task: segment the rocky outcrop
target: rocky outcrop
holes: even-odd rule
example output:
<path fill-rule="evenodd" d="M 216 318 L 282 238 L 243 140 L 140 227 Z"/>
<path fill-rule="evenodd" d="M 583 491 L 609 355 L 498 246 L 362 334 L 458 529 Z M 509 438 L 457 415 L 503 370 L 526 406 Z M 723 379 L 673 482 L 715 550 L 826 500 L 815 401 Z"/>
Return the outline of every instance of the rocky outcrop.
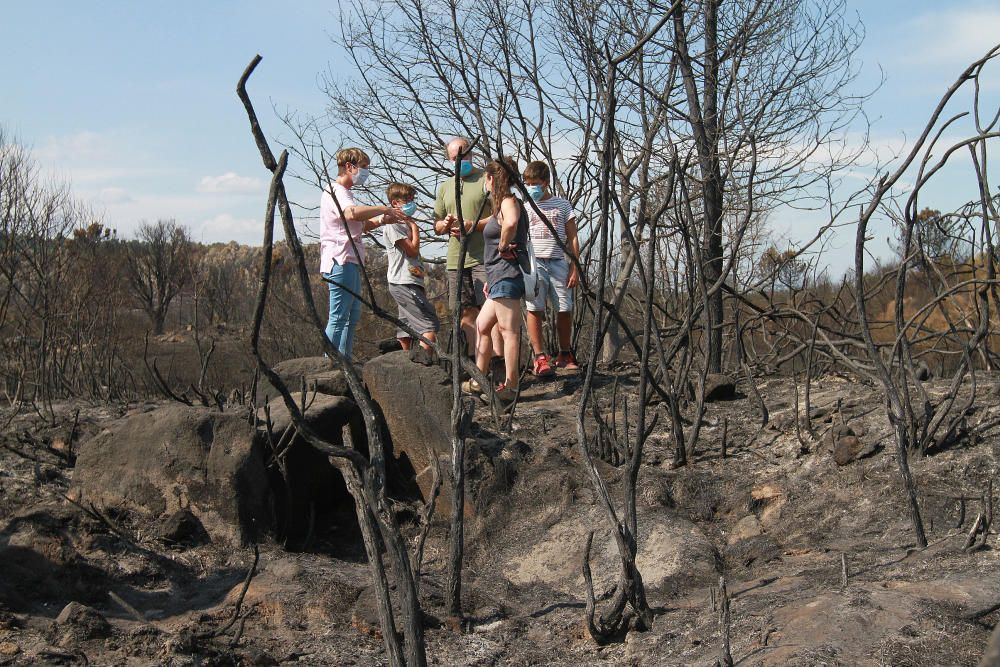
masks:
<path fill-rule="evenodd" d="M 604 528 L 606 519 L 596 505 L 569 512 L 547 530 L 544 536 L 525 551 L 513 551 L 504 558 L 503 573 L 508 580 L 517 585 L 543 584 L 569 595 L 579 595 L 584 584 L 580 565 L 588 531 L 600 528 L 595 535 L 591 556 L 591 564 L 596 590 L 603 590 L 616 579 L 620 564 L 616 545 L 609 531 Z M 651 508 L 639 511 L 638 521 L 641 527 L 636 563 L 648 591 L 663 589 L 673 582 L 684 586 L 713 582 L 718 572 L 718 555 L 713 545 L 697 526 L 664 508 Z"/>
<path fill-rule="evenodd" d="M 308 391 L 315 389 L 318 393 L 333 396 L 351 396 L 346 379 L 342 371 L 336 369 L 334 362 L 328 358 L 320 356 L 289 359 L 276 364 L 272 369 L 285 383 L 292 395 L 300 395 L 304 380 Z M 265 378 L 261 376 L 257 391 L 257 406 L 262 407 L 265 402 L 279 397 L 279 393 Z"/>
<path fill-rule="evenodd" d="M 344 509 L 353 511 L 353 505 L 340 472 L 331 464 L 327 455 L 311 447 L 298 435 L 292 437 L 287 452 L 283 457 L 284 475 L 277 469 L 271 471 L 272 484 L 276 490 L 275 501 L 279 536 L 289 548 L 297 548 L 307 538 L 311 516 L 321 515 L 331 510 Z M 320 394 L 306 396 L 306 408 L 303 415 L 308 426 L 334 445 L 343 445 L 343 430 L 345 426 L 351 431 L 351 440 L 363 453 L 367 454 L 367 443 L 364 425 L 359 409 L 352 398 Z M 268 403 L 272 442 L 277 444 L 293 420 L 281 397 Z M 258 415 L 263 429 L 267 419 L 262 408 Z M 301 398 L 296 391 L 296 405 L 301 406 Z"/>
<path fill-rule="evenodd" d="M 754 515 L 749 515 L 739 520 L 727 538 L 727 544 L 734 544 L 742 540 L 746 540 L 761 535 L 762 529 L 760 520 Z"/>
<path fill-rule="evenodd" d="M 243 417 L 204 408 L 170 405 L 152 411 L 128 416 L 81 445 L 74 473 L 74 485 L 84 503 L 134 511 L 149 519 L 154 519 L 186 508 L 199 520 L 213 540 L 238 545 L 245 544 L 273 526 L 270 486 L 268 482 L 261 439 Z"/>
<path fill-rule="evenodd" d="M 433 480 L 431 451 L 440 457 L 443 473 L 447 471 L 451 452 L 451 426 L 452 392 L 448 375 L 440 366 L 412 362 L 408 351 L 396 351 L 377 357 L 366 363 L 363 370 L 363 377 L 370 394 L 382 411 L 388 428 L 394 454 L 404 475 L 411 471 L 423 497 L 428 497 Z M 437 508 L 439 512 L 445 512 L 450 505 L 450 490 L 443 485 Z"/>

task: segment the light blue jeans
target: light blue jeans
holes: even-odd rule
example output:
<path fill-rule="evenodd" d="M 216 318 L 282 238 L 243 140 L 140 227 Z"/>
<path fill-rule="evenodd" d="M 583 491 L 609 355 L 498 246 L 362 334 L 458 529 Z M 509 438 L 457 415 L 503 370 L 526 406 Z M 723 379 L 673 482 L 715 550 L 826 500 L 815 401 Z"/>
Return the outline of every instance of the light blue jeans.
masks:
<path fill-rule="evenodd" d="M 339 284 L 329 283 L 329 312 L 326 336 L 349 361 L 351 358 L 354 336 L 361 312 L 361 301 L 350 293 L 345 287 L 357 294 L 361 293 L 361 269 L 358 264 L 349 262 L 342 265 L 335 263 L 329 273 L 323 274 L 324 277 Z"/>

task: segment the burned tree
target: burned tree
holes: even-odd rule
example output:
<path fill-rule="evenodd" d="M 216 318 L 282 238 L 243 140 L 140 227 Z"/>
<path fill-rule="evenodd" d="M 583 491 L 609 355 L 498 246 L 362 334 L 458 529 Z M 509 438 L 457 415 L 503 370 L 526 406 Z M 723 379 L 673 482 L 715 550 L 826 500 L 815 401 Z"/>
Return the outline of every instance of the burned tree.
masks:
<path fill-rule="evenodd" d="M 135 240 L 128 245 L 127 275 L 129 288 L 149 318 L 154 335 L 162 334 L 170 305 L 189 279 L 188 263 L 191 258 L 191 244 L 187 230 L 173 219 L 141 224 Z"/>
<path fill-rule="evenodd" d="M 987 143 L 1000 137 L 1000 114 L 984 117 L 976 94 L 971 111 L 945 118 L 945 109 L 960 90 L 971 85 L 978 91 L 984 68 L 1000 53 L 1000 44 L 964 70 L 940 100 L 919 138 L 895 171 L 881 175 L 872 196 L 859 215 L 855 244 L 855 289 L 861 330 L 875 373 L 883 387 L 912 526 L 918 547 L 928 546 L 915 486 L 909 466 L 909 455 L 923 452 L 953 437 L 963 425 L 976 393 L 974 354 L 990 331 L 991 295 L 995 293 L 996 266 L 994 221 L 998 219 L 996 201 L 990 197 L 987 181 Z M 928 303 L 907 318 L 904 307 L 908 284 L 906 263 L 896 272 L 893 317 L 895 339 L 882 343 L 876 340 L 867 307 L 864 271 L 868 225 L 903 176 L 910 173 L 915 181 L 903 208 L 901 253 L 908 258 L 916 242 L 919 198 L 923 188 L 956 154 L 968 152 L 976 176 L 979 198 L 971 212 L 976 217 L 983 267 L 973 266 L 968 275 L 952 283 L 939 272 L 936 292 Z M 915 356 L 926 333 L 920 325 L 921 316 L 934 308 L 940 311 L 945 325 L 938 335 L 949 340 L 960 356 L 945 395 L 932 400 L 917 376 Z M 968 114 L 972 120 L 969 136 L 947 146 L 939 146 L 944 131 Z M 975 301 L 975 309 L 959 323 L 950 310 L 958 294 L 964 290 Z M 968 375 L 972 379 L 969 395 L 961 397 L 962 383 Z"/>
<path fill-rule="evenodd" d="M 237 92 L 248 114 L 252 133 L 266 168 L 273 173 L 265 215 L 264 249 L 259 291 L 250 341 L 251 350 L 261 372 L 279 392 L 299 433 L 309 445 L 329 455 L 342 472 L 354 499 L 368 557 L 386 651 L 391 665 L 426 665 L 423 631 L 423 617 L 418 600 L 410 558 L 393 510 L 386 496 L 385 446 L 382 439 L 385 426 L 354 367 L 327 338 L 314 304 L 304 257 L 283 183 L 288 155 L 286 150 L 276 161 L 261 128 L 246 89 L 247 81 L 261 59 L 258 55 L 249 65 L 239 80 Z M 275 210 L 279 210 L 286 239 L 293 256 L 308 316 L 325 351 L 343 371 L 353 396 L 363 414 L 368 440 L 368 457 L 356 448 L 334 444 L 310 428 L 285 384 L 263 359 L 258 348 L 259 334 L 269 288 Z M 399 613 L 395 611 L 382 550 L 383 544 L 390 563 Z M 402 643 L 397 633 L 397 621 L 402 626 Z"/>

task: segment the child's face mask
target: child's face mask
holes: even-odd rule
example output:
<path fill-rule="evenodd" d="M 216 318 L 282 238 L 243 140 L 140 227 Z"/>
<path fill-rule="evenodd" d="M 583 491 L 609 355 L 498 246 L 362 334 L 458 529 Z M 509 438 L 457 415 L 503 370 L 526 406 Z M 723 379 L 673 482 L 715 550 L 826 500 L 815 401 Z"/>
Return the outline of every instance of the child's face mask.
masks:
<path fill-rule="evenodd" d="M 540 185 L 527 185 L 526 189 L 530 197 L 535 201 L 541 200 L 544 195 L 544 186 Z"/>
<path fill-rule="evenodd" d="M 401 205 L 400 209 L 406 216 L 411 217 L 415 213 L 417 209 L 417 205 L 415 201 L 411 201 L 405 203 Z"/>

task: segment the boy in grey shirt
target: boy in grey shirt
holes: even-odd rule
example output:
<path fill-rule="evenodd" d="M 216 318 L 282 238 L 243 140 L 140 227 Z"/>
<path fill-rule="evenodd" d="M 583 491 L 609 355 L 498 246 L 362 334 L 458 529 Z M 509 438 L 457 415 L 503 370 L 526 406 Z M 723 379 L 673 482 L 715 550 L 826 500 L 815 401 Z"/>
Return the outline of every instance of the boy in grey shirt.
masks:
<path fill-rule="evenodd" d="M 416 211 L 415 195 L 417 191 L 412 186 L 399 183 L 390 183 L 385 192 L 390 205 L 398 209 L 409 218 L 408 222 L 383 226 L 383 233 L 388 263 L 387 271 L 388 289 L 398 308 L 398 318 L 429 340 L 434 342 L 440 326 L 434 307 L 427 298 L 424 287 L 425 270 L 419 255 L 420 240 L 418 227 L 412 216 Z M 405 351 L 411 349 L 412 339 L 409 333 L 399 330 L 396 335 Z M 421 341 L 421 345 L 429 351 L 430 347 Z"/>

